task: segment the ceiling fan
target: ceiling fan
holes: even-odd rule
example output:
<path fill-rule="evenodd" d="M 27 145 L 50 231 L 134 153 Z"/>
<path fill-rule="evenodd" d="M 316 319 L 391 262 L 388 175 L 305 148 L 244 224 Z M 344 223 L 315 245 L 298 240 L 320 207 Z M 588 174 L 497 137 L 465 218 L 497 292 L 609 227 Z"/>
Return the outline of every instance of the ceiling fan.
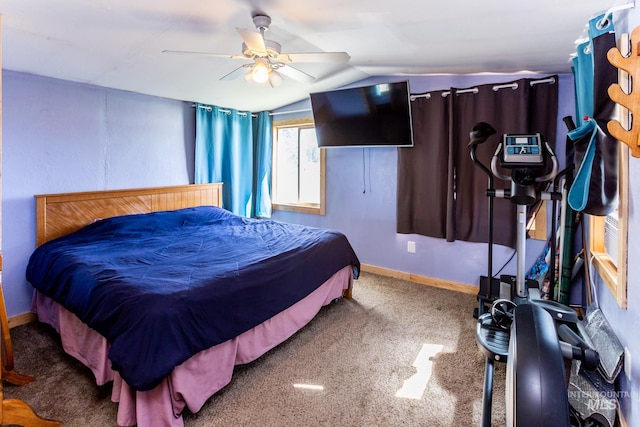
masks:
<path fill-rule="evenodd" d="M 293 62 L 316 62 L 347 63 L 351 57 L 345 52 L 282 53 L 280 44 L 272 40 L 266 39 L 264 35 L 271 23 L 271 18 L 267 15 L 258 13 L 253 15 L 253 20 L 258 32 L 241 28 L 236 28 L 242 39 L 242 55 L 222 54 L 203 52 L 163 50 L 163 53 L 171 53 L 201 55 L 253 61 L 237 68 L 224 76 L 219 80 L 230 80 L 244 75 L 246 80 L 261 83 L 269 82 L 272 87 L 278 86 L 283 80 L 282 74 L 297 81 L 308 83 L 316 79 L 315 77 L 290 65 Z"/>

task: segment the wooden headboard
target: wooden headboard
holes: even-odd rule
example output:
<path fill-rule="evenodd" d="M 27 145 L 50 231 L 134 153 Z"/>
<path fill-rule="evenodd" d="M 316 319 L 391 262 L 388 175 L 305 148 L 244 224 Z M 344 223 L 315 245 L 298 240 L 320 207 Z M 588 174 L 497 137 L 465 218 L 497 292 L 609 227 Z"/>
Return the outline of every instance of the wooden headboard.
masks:
<path fill-rule="evenodd" d="M 135 189 L 36 195 L 36 246 L 79 229 L 93 222 L 97 219 L 123 215 L 145 213 L 199 206 L 221 206 L 222 198 L 222 183 L 200 184 Z"/>

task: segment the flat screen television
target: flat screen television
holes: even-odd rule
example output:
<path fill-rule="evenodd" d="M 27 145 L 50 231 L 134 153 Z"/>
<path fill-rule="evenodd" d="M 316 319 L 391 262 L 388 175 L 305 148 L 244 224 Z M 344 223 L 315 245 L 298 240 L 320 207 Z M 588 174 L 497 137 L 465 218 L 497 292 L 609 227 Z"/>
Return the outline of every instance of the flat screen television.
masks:
<path fill-rule="evenodd" d="M 373 85 L 315 93 L 310 94 L 316 133 L 319 147 L 379 147 L 383 146 L 404 147 L 412 147 L 413 142 L 409 86 L 407 80 L 402 82 L 382 83 Z"/>

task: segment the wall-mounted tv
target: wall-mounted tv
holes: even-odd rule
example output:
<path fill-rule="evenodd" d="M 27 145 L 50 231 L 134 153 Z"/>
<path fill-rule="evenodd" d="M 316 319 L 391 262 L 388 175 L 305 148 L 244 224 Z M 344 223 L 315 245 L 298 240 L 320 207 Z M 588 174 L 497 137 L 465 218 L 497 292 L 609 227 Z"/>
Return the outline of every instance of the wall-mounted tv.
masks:
<path fill-rule="evenodd" d="M 319 147 L 379 147 L 383 146 L 404 147 L 413 147 L 409 85 L 407 80 L 402 82 L 382 83 L 368 86 L 336 90 L 310 94 L 316 133 Z"/>

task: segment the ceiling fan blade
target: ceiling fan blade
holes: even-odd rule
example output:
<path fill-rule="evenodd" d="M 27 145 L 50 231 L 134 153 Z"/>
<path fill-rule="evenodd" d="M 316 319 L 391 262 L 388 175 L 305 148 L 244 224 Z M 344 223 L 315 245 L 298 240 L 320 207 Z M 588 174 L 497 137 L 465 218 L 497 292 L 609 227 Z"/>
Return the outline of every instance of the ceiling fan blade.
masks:
<path fill-rule="evenodd" d="M 269 84 L 270 84 L 272 88 L 274 88 L 278 86 L 282 83 L 283 79 L 281 75 L 277 72 L 277 71 L 273 70 L 269 73 Z"/>
<path fill-rule="evenodd" d="M 261 33 L 245 29 L 239 28 L 235 28 L 241 36 L 244 42 L 249 49 L 260 56 L 267 56 L 267 49 L 265 45 L 264 39 Z"/>
<path fill-rule="evenodd" d="M 244 64 L 227 74 L 220 78 L 220 80 L 230 80 L 235 79 L 246 74 L 250 68 L 252 64 Z"/>
<path fill-rule="evenodd" d="M 280 73 L 300 82 L 309 83 L 315 80 L 316 78 L 300 70 L 289 65 L 284 65 L 278 68 L 278 70 Z"/>
<path fill-rule="evenodd" d="M 350 56 L 345 52 L 315 52 L 311 53 L 283 53 L 278 56 L 277 60 L 284 63 L 293 62 L 308 62 L 341 63 L 346 63 L 350 60 Z"/>
<path fill-rule="evenodd" d="M 190 51 L 180 51 L 168 50 L 164 50 L 161 52 L 167 54 L 190 55 L 195 55 L 215 57 L 234 59 L 240 59 L 249 60 L 242 55 L 228 54 L 222 54 L 206 52 Z"/>

